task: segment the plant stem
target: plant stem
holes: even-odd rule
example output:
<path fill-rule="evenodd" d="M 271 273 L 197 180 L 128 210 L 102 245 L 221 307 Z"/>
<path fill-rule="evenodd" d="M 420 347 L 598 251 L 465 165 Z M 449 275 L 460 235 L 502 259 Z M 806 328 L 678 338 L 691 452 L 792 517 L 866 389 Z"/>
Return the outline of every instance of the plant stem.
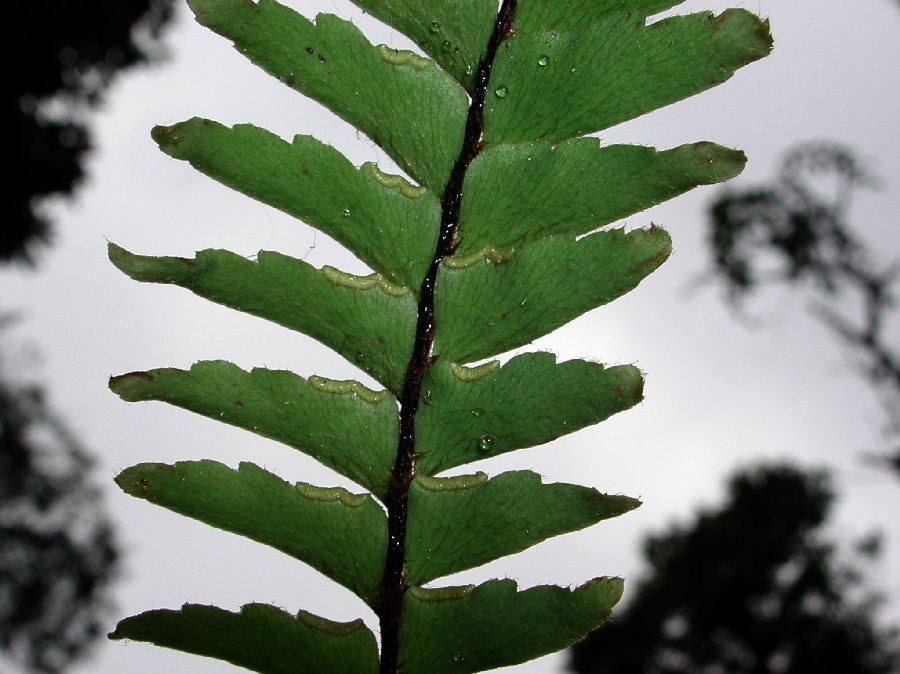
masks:
<path fill-rule="evenodd" d="M 381 642 L 380 674 L 396 674 L 398 670 L 403 595 L 408 587 L 403 574 L 409 488 L 415 473 L 415 421 L 424 375 L 433 363 L 431 353 L 434 337 L 434 300 L 436 279 L 443 258 L 453 254 L 456 247 L 456 236 L 465 175 L 470 164 L 482 149 L 483 113 L 491 71 L 499 45 L 511 34 L 517 0 L 503 0 L 486 52 L 477 70 L 474 90 L 468 112 L 462 148 L 446 186 L 442 201 L 440 232 L 434 256 L 421 286 L 414 346 L 407 370 L 400 402 L 400 425 L 398 449 L 385 503 L 388 511 L 388 546 L 377 611 L 380 620 Z"/>

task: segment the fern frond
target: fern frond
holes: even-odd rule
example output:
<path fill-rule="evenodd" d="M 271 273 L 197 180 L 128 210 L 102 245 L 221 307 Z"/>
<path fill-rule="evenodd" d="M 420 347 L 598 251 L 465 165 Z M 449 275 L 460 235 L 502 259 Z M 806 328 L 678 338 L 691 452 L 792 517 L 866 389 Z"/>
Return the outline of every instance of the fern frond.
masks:
<path fill-rule="evenodd" d="M 597 578 L 573 590 L 549 585 L 520 591 L 512 580 L 491 580 L 477 586 L 434 588 L 426 584 L 635 509 L 639 501 L 571 484 L 546 484 L 532 471 L 441 477 L 442 471 L 561 437 L 632 407 L 643 398 L 643 378 L 635 366 L 608 367 L 580 360 L 558 363 L 551 353 L 524 353 L 504 363 L 471 364 L 521 346 L 632 290 L 670 255 L 672 243 L 664 229 L 601 229 L 691 189 L 731 178 L 744 169 L 744 153 L 704 141 L 667 150 L 625 145 L 606 146 L 584 136 L 711 88 L 770 51 L 768 24 L 744 10 L 674 16 L 649 23 L 648 18 L 679 4 L 678 0 L 504 0 L 498 11 L 496 0 L 353 0 L 357 5 L 410 37 L 428 56 L 372 44 L 349 22 L 327 14 L 310 20 L 272 0 L 187 0 L 199 22 L 229 39 L 242 54 L 287 85 L 324 105 L 375 141 L 407 175 L 387 175 L 371 164 L 355 167 L 335 149 L 308 135 L 287 141 L 251 125 L 224 126 L 201 118 L 153 130 L 161 150 L 232 188 L 297 217 L 333 237 L 374 271 L 362 277 L 262 250 L 254 261 L 222 250 L 202 250 L 193 259 L 140 256 L 111 244 L 110 259 L 135 280 L 181 286 L 206 299 L 261 317 L 321 341 L 386 387 L 376 392 L 358 382 L 260 369 L 248 372 L 222 361 L 199 362 L 189 370 L 159 369 L 113 377 L 109 385 L 126 401 L 163 401 L 294 447 L 353 481 L 367 493 L 288 482 L 248 462 L 236 470 L 213 461 L 136 465 L 116 478 L 128 494 L 288 553 L 353 591 L 376 612 L 382 647 L 361 620 L 346 624 L 251 603 L 237 614 L 204 605 L 152 611 L 121 621 L 113 635 L 218 658 L 262 673 L 407 674 L 466 673 L 515 664 L 567 646 L 604 622 L 622 593 L 622 579 Z"/>

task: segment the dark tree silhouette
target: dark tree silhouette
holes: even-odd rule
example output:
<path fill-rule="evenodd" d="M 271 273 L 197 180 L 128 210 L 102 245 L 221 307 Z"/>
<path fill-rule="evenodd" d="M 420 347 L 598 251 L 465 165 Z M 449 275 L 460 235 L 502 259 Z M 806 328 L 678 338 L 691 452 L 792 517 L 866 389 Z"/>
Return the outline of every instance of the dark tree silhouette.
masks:
<path fill-rule="evenodd" d="M 71 2 L 64 0 L 13 3 L 5 17 L 8 51 L 15 59 L 6 70 L 6 161 L 11 168 L 5 180 L 3 222 L 0 226 L 0 260 L 16 260 L 33 263 L 36 244 L 50 240 L 50 224 L 35 206 L 45 196 L 70 194 L 83 175 L 82 163 L 85 153 L 90 147 L 90 135 L 84 120 L 86 109 L 100 100 L 103 91 L 117 71 L 147 59 L 151 36 L 159 31 L 171 13 L 171 0 L 93 0 L 89 2 Z M 51 98 L 61 111 L 49 112 L 47 104 Z M 131 38 L 133 33 L 146 37 L 141 45 Z"/>
<path fill-rule="evenodd" d="M 111 524 L 101 508 L 86 452 L 47 406 L 40 386 L 13 382 L 0 359 L 0 647 L 31 670 L 51 674 L 64 670 L 74 659 L 84 654 L 102 630 L 103 611 L 109 602 L 109 586 L 118 564 Z M 171 14 L 171 0 L 96 0 L 88 3 L 58 1 L 17 3 L 6 13 L 8 52 L 16 57 L 7 70 L 6 128 L 8 171 L 4 193 L 6 205 L 0 231 L 0 262 L 20 261 L 33 266 L 37 248 L 50 240 L 50 224 L 40 211 L 39 201 L 46 196 L 71 194 L 83 175 L 82 162 L 91 145 L 86 115 L 119 70 L 156 56 L 146 49 Z"/>
<path fill-rule="evenodd" d="M 716 276 L 724 283 L 734 304 L 764 284 L 778 282 L 810 288 L 816 297 L 812 312 L 849 348 L 864 375 L 881 398 L 888 416 L 887 437 L 894 446 L 878 459 L 900 474 L 900 351 L 896 350 L 896 334 L 889 334 L 892 319 L 897 319 L 894 289 L 900 268 L 897 260 L 881 265 L 851 227 L 847 214 L 852 193 L 859 188 L 875 184 L 851 150 L 831 144 L 819 143 L 799 146 L 789 151 L 773 184 L 742 191 L 725 191 L 713 204 L 710 213 L 710 242 Z M 854 320 L 833 308 L 838 297 L 851 298 L 862 318 Z M 762 265 L 775 259 L 775 269 L 761 270 Z"/>
<path fill-rule="evenodd" d="M 40 388 L 0 384 L 0 577 L 0 646 L 16 659 L 38 672 L 58 672 L 82 653 L 101 632 L 101 615 L 108 602 L 107 591 L 117 558 L 111 526 L 99 504 L 99 494 L 89 479 L 90 464 L 84 451 L 59 420 L 45 407 Z"/>
<path fill-rule="evenodd" d="M 877 554 L 877 539 L 871 538 L 860 546 L 853 561 L 840 561 L 838 549 L 821 534 L 833 497 L 826 475 L 779 464 L 741 472 L 730 480 L 727 502 L 721 509 L 701 512 L 690 526 L 676 526 L 645 541 L 644 552 L 649 568 L 629 604 L 608 623 L 571 649 L 570 669 L 581 674 L 767 674 L 896 674 L 900 665 L 900 646 L 897 631 L 876 627 L 873 617 L 879 600 L 863 588 L 862 558 Z"/>

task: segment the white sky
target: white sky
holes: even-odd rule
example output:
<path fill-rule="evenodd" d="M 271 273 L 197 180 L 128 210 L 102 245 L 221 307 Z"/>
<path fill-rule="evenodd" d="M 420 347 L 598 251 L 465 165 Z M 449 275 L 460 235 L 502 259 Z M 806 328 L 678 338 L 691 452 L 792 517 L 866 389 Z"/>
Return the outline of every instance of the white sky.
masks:
<path fill-rule="evenodd" d="M 93 451 L 126 555 L 126 571 L 117 589 L 117 617 L 191 601 L 235 608 L 248 601 L 264 601 L 341 620 L 362 616 L 374 628 L 374 616 L 348 592 L 282 554 L 126 496 L 110 480 L 121 469 L 137 462 L 213 458 L 232 465 L 249 459 L 292 481 L 351 485 L 296 451 L 159 403 L 125 404 L 105 389 L 108 375 L 161 366 L 186 367 L 198 359 L 229 359 L 246 368 L 264 366 L 338 378 L 359 377 L 353 367 L 308 338 L 195 297 L 181 288 L 133 283 L 105 261 L 106 238 L 138 253 L 188 255 L 206 247 L 227 248 L 247 256 L 268 248 L 359 273 L 363 266 L 320 234 L 278 212 L 234 193 L 159 152 L 149 137 L 150 127 L 199 115 L 227 123 L 252 122 L 287 137 L 308 132 L 336 146 L 357 164 L 376 159 L 384 170 L 392 166 L 375 146 L 344 123 L 250 65 L 223 39 L 196 25 L 183 10 L 165 38 L 173 57 L 163 65 L 121 78 L 96 120 L 96 150 L 89 164 L 90 179 L 74 202 L 55 207 L 58 238 L 36 272 L 3 271 L 4 308 L 23 307 L 25 319 L 16 336 L 35 336 L 45 356 L 40 378 L 51 384 L 51 401 Z M 774 292 L 750 306 L 765 327 L 750 331 L 734 320 L 713 290 L 688 292 L 689 283 L 706 265 L 703 208 L 715 192 L 704 189 L 630 219 L 629 225 L 664 224 L 675 238 L 675 256 L 633 293 L 572 323 L 535 344 L 567 358 L 582 357 L 610 363 L 635 363 L 647 373 L 646 402 L 608 422 L 539 448 L 524 450 L 471 467 L 493 473 L 512 468 L 532 468 L 551 481 L 568 481 L 643 498 L 641 510 L 452 578 L 460 583 L 509 576 L 525 587 L 543 583 L 577 584 L 597 575 L 624 575 L 633 585 L 640 571 L 638 544 L 645 534 L 722 497 L 723 478 L 737 466 L 762 458 L 791 457 L 806 465 L 827 464 L 837 470 L 841 497 L 835 531 L 850 538 L 880 527 L 887 537 L 888 553 L 872 574 L 893 597 L 890 613 L 900 618 L 900 533 L 896 528 L 899 487 L 886 473 L 863 466 L 857 453 L 880 445 L 881 411 L 839 347 L 790 292 Z M 770 17 L 777 45 L 774 56 L 744 69 L 722 87 L 609 131 L 604 140 L 668 147 L 704 139 L 746 149 L 751 162 L 736 186 L 770 178 L 784 149 L 797 140 L 836 139 L 855 147 L 885 180 L 883 190 L 857 198 L 853 220 L 887 260 L 900 257 L 900 237 L 891 227 L 900 211 L 900 10 L 892 0 L 807 0 L 780 3 L 688 0 L 679 11 L 742 6 Z M 229 665 L 136 643 L 104 643 L 75 674 L 216 673 L 241 671 Z M 356 11 L 347 0 L 289 2 L 307 15 L 326 10 L 359 21 L 372 40 L 409 48 L 408 42 Z M 563 656 L 556 655 L 506 670 L 520 674 L 561 672 Z"/>

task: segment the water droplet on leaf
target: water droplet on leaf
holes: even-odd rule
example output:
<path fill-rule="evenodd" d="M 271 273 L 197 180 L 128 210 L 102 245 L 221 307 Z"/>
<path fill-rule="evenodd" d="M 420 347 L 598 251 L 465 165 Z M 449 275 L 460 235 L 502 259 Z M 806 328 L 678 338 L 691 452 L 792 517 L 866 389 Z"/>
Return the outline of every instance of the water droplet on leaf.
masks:
<path fill-rule="evenodd" d="M 349 217 L 351 214 L 351 210 L 348 208 L 344 208 L 342 212 L 343 217 Z"/>
<path fill-rule="evenodd" d="M 424 394 L 423 399 L 426 404 L 432 404 L 432 391 L 430 390 L 426 390 Z"/>
<path fill-rule="evenodd" d="M 463 656 L 459 653 L 455 653 L 452 657 L 453 662 L 458 663 L 462 661 L 463 660 Z"/>
<path fill-rule="evenodd" d="M 479 438 L 478 442 L 479 448 L 482 452 L 486 452 L 490 451 L 493 446 L 495 442 L 494 436 L 490 435 L 484 435 Z"/>
<path fill-rule="evenodd" d="M 440 33 L 442 29 L 440 23 L 436 21 L 431 21 L 429 28 L 430 33 L 435 34 Z"/>
<path fill-rule="evenodd" d="M 544 67 L 548 65 L 550 61 L 549 57 L 546 55 L 542 55 L 538 58 L 537 63 L 540 67 Z"/>
<path fill-rule="evenodd" d="M 508 92 L 508 88 L 505 86 L 499 86 L 495 91 L 495 93 L 496 97 L 500 98 L 504 98 L 507 96 Z"/>
<path fill-rule="evenodd" d="M 484 413 L 484 409 L 477 408 L 471 410 L 471 414 L 476 417 L 480 417 Z"/>
<path fill-rule="evenodd" d="M 452 43 L 448 40 L 444 40 L 442 43 L 442 49 L 447 52 L 451 51 L 452 49 Z"/>

